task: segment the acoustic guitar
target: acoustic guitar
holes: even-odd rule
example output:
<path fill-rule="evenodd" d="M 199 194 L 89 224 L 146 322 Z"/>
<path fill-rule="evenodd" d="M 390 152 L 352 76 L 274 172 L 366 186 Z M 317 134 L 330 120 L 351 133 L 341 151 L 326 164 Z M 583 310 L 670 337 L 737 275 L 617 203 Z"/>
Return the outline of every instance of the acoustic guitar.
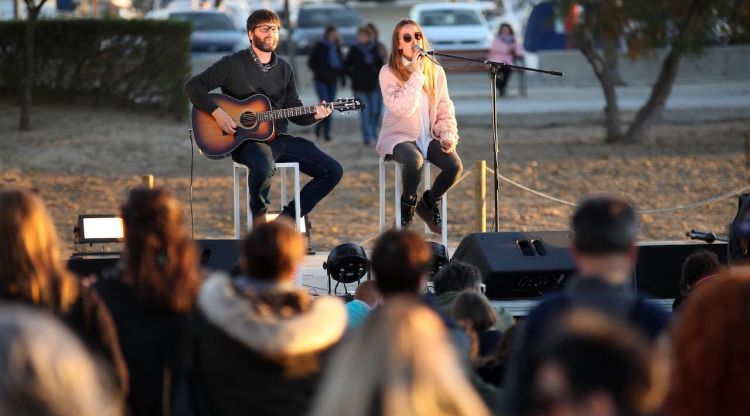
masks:
<path fill-rule="evenodd" d="M 220 159 L 229 157 L 232 151 L 246 141 L 271 142 L 276 136 L 274 120 L 315 113 L 317 104 L 313 105 L 281 109 L 272 109 L 270 101 L 267 97 L 261 94 L 254 95 L 244 100 L 238 100 L 223 94 L 212 93 L 209 94 L 216 104 L 226 112 L 237 124 L 236 133 L 232 134 L 224 132 L 209 113 L 200 110 L 193 106 L 191 116 L 191 120 L 195 142 L 203 155 L 212 159 Z M 365 107 L 358 98 L 345 98 L 333 101 L 324 105 L 334 110 L 342 112 L 360 110 Z"/>

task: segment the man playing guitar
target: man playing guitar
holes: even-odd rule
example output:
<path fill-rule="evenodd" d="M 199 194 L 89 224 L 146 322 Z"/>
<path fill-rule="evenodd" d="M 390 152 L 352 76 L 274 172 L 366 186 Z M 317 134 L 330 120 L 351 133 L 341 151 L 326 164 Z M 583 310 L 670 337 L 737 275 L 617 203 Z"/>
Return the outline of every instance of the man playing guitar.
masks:
<path fill-rule="evenodd" d="M 247 29 L 251 44 L 250 48 L 224 57 L 203 72 L 192 77 L 185 86 L 185 92 L 196 108 L 211 115 L 221 129 L 228 134 L 234 134 L 238 126 L 234 119 L 214 102 L 208 92 L 220 86 L 222 93 L 239 100 L 258 94 L 267 96 L 273 108 L 283 108 L 298 107 L 302 105 L 295 83 L 291 65 L 275 53 L 279 40 L 280 18 L 271 10 L 261 9 L 253 12 L 247 19 Z M 268 197 L 276 162 L 298 162 L 301 171 L 313 178 L 300 191 L 301 216 L 308 214 L 339 182 L 343 174 L 341 165 L 311 142 L 301 137 L 292 136 L 287 133 L 288 121 L 282 118 L 274 121 L 275 137 L 268 141 L 246 141 L 230 153 L 232 160 L 249 167 L 248 191 L 254 223 L 264 222 L 269 203 Z M 332 110 L 323 103 L 316 106 L 314 114 L 301 115 L 288 118 L 299 125 L 311 125 L 330 115 Z M 293 200 L 282 209 L 282 214 L 294 218 L 295 204 Z"/>

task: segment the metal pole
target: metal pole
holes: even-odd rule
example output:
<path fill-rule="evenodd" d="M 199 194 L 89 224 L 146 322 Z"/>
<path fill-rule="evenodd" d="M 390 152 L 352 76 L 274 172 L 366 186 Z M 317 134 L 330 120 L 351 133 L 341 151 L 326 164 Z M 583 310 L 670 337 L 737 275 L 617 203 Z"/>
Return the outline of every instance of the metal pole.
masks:
<path fill-rule="evenodd" d="M 498 233 L 499 227 L 499 183 L 497 173 L 498 175 L 499 157 L 499 145 L 497 116 L 496 99 L 496 83 L 498 66 L 492 66 L 490 79 L 491 83 L 491 92 L 492 112 L 491 121 L 492 119 L 493 142 L 494 188 L 493 186 L 494 196 L 494 220 L 493 231 Z"/>

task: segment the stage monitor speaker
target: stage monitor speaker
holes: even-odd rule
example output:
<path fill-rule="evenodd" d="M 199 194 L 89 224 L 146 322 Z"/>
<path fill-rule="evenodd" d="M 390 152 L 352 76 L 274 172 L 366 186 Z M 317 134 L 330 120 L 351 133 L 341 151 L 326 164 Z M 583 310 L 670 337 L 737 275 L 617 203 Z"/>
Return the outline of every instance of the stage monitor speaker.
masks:
<path fill-rule="evenodd" d="M 239 260 L 240 240 L 230 239 L 202 239 L 196 241 L 199 246 L 200 264 L 202 268 L 217 271 L 222 271 L 234 275 L 239 274 Z"/>
<path fill-rule="evenodd" d="M 687 257 L 696 251 L 702 249 L 710 251 L 716 254 L 722 264 L 727 265 L 729 261 L 729 245 L 725 242 L 708 243 L 692 240 L 683 241 L 651 241 L 638 243 L 639 249 L 635 277 L 636 287 L 638 292 L 657 299 L 669 299 L 677 297 L 680 293 L 679 286 L 682 270 L 682 265 Z"/>
<path fill-rule="evenodd" d="M 486 295 L 491 299 L 513 299 L 534 298 L 560 288 L 566 278 L 574 272 L 575 268 L 569 249 L 571 233 L 566 231 L 543 231 L 539 232 L 519 232 L 473 233 L 466 236 L 461 242 L 453 255 L 452 260 L 458 260 L 475 265 L 482 271 L 486 288 Z"/>
<path fill-rule="evenodd" d="M 120 259 L 119 253 L 115 253 L 103 255 L 88 255 L 80 253 L 72 255 L 68 260 L 67 265 L 68 269 L 79 277 L 86 277 L 92 275 L 101 276 L 103 271 L 114 267 Z"/>

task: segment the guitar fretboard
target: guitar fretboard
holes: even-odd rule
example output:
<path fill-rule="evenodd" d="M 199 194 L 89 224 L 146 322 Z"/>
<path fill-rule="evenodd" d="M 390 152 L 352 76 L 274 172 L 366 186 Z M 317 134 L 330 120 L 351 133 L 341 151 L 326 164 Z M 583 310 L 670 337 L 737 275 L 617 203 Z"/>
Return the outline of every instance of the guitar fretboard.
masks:
<path fill-rule="evenodd" d="M 258 121 L 268 121 L 303 115 L 311 114 L 315 113 L 317 105 L 308 105 L 310 106 L 305 106 L 290 108 L 273 110 L 257 113 L 256 112 L 256 117 Z M 325 106 L 330 107 L 329 102 Z"/>

